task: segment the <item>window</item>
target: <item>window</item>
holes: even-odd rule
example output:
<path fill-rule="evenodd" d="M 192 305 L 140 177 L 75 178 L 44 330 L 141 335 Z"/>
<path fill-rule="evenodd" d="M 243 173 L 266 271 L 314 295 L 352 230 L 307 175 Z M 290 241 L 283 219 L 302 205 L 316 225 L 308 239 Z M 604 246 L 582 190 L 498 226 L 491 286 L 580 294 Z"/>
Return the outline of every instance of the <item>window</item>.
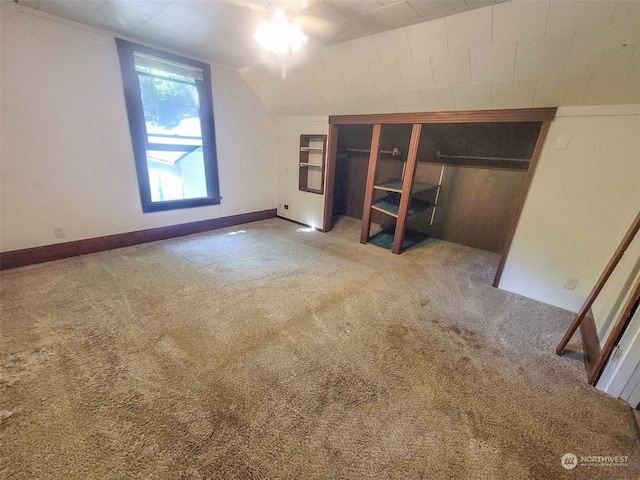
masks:
<path fill-rule="evenodd" d="M 118 50 L 143 212 L 151 212 L 216 204 L 220 203 L 216 155 L 210 67 L 206 64 L 121 40 L 116 38 Z"/>

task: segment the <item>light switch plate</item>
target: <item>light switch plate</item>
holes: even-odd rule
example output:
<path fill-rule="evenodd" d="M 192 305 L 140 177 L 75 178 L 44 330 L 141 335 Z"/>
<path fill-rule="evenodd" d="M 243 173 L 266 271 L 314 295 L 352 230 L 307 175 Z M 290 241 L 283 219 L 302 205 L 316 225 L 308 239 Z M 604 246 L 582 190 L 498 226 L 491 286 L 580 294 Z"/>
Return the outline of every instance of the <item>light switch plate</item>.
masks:
<path fill-rule="evenodd" d="M 569 142 L 571 138 L 571 135 L 560 135 L 556 144 L 556 149 L 561 150 L 565 150 L 568 148 Z"/>

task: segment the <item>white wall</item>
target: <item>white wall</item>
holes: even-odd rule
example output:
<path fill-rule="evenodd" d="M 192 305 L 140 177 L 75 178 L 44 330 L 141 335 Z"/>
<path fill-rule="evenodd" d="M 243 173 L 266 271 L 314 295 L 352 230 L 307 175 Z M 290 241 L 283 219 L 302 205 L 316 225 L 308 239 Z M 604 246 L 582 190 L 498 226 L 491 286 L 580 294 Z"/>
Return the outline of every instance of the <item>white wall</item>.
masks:
<path fill-rule="evenodd" d="M 0 248 L 5 251 L 188 222 L 272 208 L 276 207 L 276 154 L 275 121 L 235 71 L 212 65 L 212 76 L 220 185 L 223 198 L 221 205 L 142 214 L 117 52 L 112 34 L 2 2 L 1 45 L 1 225 Z M 54 239 L 52 226 L 64 226 L 67 238 L 60 240 Z"/>
<path fill-rule="evenodd" d="M 300 191 L 299 186 L 298 171 L 300 148 L 300 134 L 328 134 L 328 117 L 308 117 L 304 118 L 282 118 L 277 121 L 277 167 L 278 189 L 278 215 L 283 217 L 315 227 L 322 227 L 323 221 L 324 195 Z M 284 204 L 289 206 L 289 210 L 284 210 Z"/>
<path fill-rule="evenodd" d="M 513 241 L 500 284 L 500 288 L 573 311 L 578 310 L 612 255 L 640 208 L 640 105 L 559 108 L 548 135 Z M 572 135 L 567 150 L 556 150 L 555 146 L 560 134 Z M 573 291 L 563 288 L 567 277 L 579 277 L 577 288 Z"/>

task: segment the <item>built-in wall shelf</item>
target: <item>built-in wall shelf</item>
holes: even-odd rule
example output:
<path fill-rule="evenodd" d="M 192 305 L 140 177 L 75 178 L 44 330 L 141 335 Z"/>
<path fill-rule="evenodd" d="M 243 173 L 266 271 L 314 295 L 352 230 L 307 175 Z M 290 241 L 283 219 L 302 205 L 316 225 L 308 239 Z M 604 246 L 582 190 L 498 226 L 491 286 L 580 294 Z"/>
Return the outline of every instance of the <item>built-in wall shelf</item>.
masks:
<path fill-rule="evenodd" d="M 374 189 L 393 192 L 402 193 L 403 181 L 402 179 L 396 179 L 390 181 L 375 185 L 374 184 Z M 418 182 L 414 182 L 411 191 L 413 194 L 426 191 L 433 189 L 437 189 L 440 185 L 436 184 Z"/>
<path fill-rule="evenodd" d="M 396 218 L 398 217 L 400 201 L 400 195 L 392 193 L 384 197 L 373 202 L 371 208 Z M 415 215 L 431 208 L 432 204 L 416 198 L 412 198 L 410 202 L 407 214 L 408 217 Z"/>
<path fill-rule="evenodd" d="M 320 194 L 324 194 L 324 181 L 327 139 L 327 135 L 304 134 L 300 136 L 300 145 L 299 149 L 300 153 L 299 164 L 299 190 L 312 193 Z"/>

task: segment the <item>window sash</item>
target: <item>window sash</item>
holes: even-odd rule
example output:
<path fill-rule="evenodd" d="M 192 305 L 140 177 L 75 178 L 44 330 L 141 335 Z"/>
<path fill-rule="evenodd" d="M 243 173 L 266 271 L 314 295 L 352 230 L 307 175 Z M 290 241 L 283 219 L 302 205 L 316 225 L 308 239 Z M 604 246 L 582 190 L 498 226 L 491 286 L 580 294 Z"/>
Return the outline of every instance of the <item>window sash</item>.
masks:
<path fill-rule="evenodd" d="M 218 175 L 210 68 L 207 64 L 139 45 L 120 39 L 116 39 L 119 56 L 129 123 L 131 134 L 142 208 L 144 213 L 219 204 L 221 200 Z M 147 134 L 138 74 L 145 73 L 136 70 L 136 59 L 158 68 L 194 81 L 185 83 L 196 86 L 200 100 L 199 109 L 202 135 L 201 144 L 195 145 L 193 141 L 183 140 L 165 143 L 155 142 L 157 134 Z M 166 149 L 180 148 L 184 151 L 201 147 L 203 156 L 207 197 L 152 202 L 149 172 L 147 166 L 147 149 L 152 150 L 157 146 Z M 180 80 L 170 77 L 160 77 L 164 80 L 175 81 Z M 172 136 L 176 141 L 181 137 Z"/>
<path fill-rule="evenodd" d="M 193 80 L 204 81 L 203 69 L 185 64 L 159 58 L 136 50 L 134 53 L 134 62 L 136 66 L 146 67 L 150 69 L 158 70 L 177 75 Z"/>

